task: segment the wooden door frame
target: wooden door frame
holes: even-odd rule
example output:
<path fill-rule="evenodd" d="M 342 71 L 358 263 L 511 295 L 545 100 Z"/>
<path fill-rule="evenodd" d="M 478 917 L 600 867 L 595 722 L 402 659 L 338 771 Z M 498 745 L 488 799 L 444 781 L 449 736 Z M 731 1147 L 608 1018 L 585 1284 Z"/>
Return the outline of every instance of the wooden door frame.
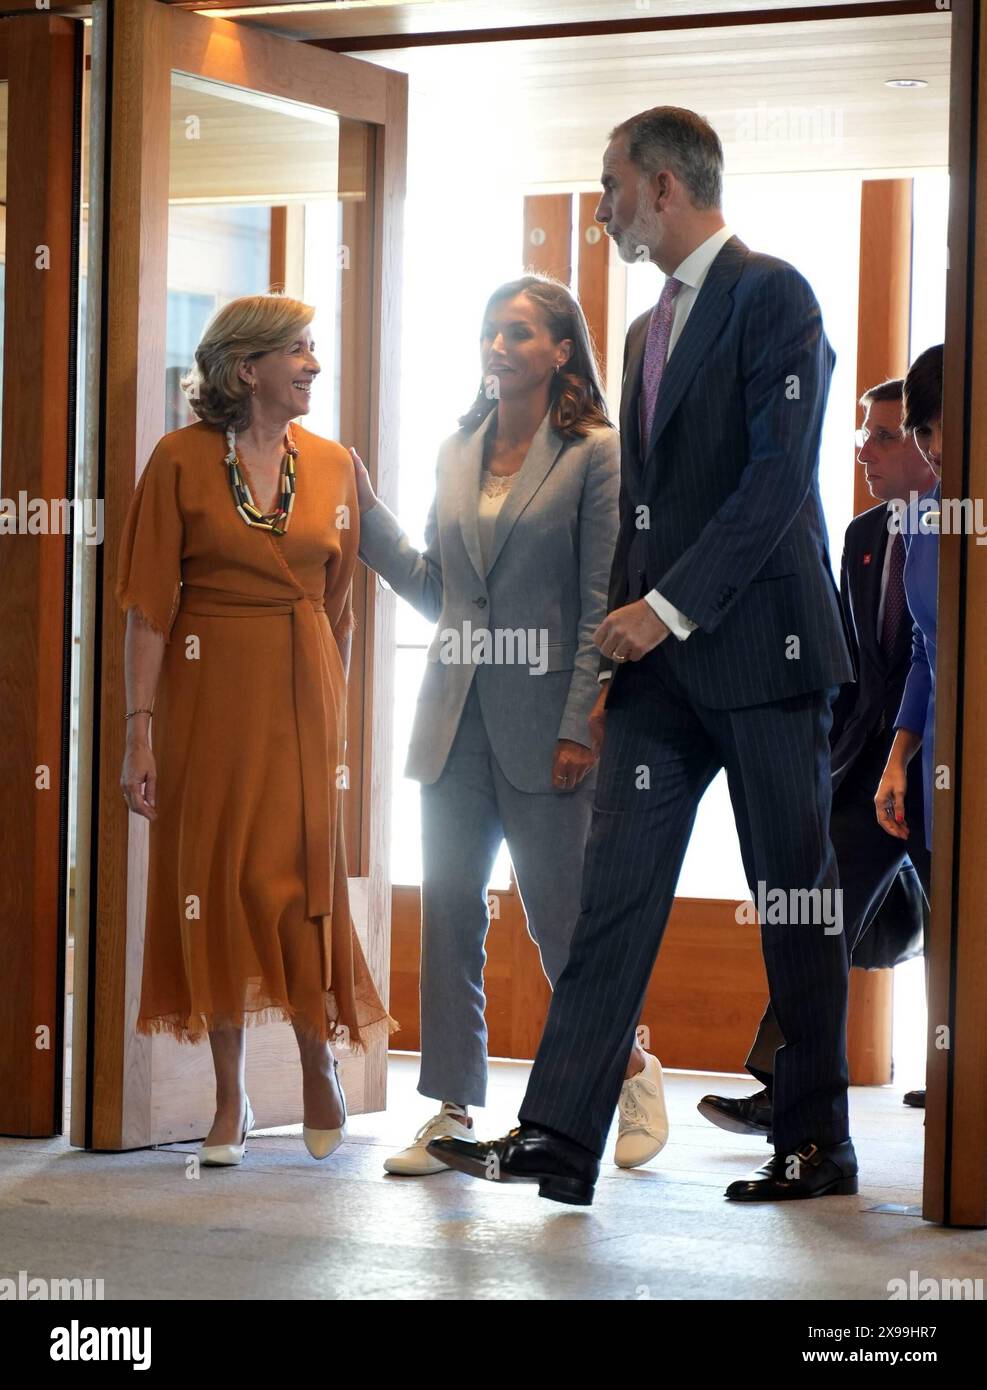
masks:
<path fill-rule="evenodd" d="M 401 226 L 406 138 L 407 78 L 363 62 L 327 53 L 224 20 L 205 18 L 148 0 L 127 0 L 126 6 L 94 3 L 92 75 L 94 203 L 103 216 L 91 219 L 90 265 L 103 269 L 98 294 L 91 294 L 92 369 L 88 387 L 94 431 L 86 466 L 105 501 L 105 535 L 91 584 L 91 648 L 82 683 L 93 694 L 79 738 L 90 740 L 80 772 L 79 837 L 90 846 L 85 880 L 79 886 L 72 1142 L 82 1147 L 111 1150 L 138 1147 L 169 1138 L 150 1106 L 152 1040 L 134 1031 L 133 1002 L 139 994 L 146 876 L 147 825 L 127 812 L 118 784 L 124 724 L 123 625 L 114 597 L 115 566 L 122 528 L 136 480 L 163 431 L 168 184 L 171 72 L 178 69 L 290 100 L 326 107 L 327 82 L 339 115 L 374 127 L 374 237 L 370 245 L 373 297 L 367 351 L 371 366 L 370 437 L 363 442 L 378 474 L 378 490 L 386 501 L 395 497 Z M 389 916 L 388 823 L 384 793 L 390 778 L 390 673 L 393 600 L 375 603 L 369 576 L 360 568 L 355 599 L 358 621 L 351 670 L 371 748 L 361 773 L 367 836 L 351 886 L 353 917 L 381 924 L 367 962 L 386 996 Z M 366 1057 L 341 1058 L 341 1073 L 361 1076 L 350 1110 L 382 1108 L 386 1082 L 386 1043 L 382 1038 Z"/>
<path fill-rule="evenodd" d="M 933 793 L 933 879 L 923 1216 L 949 1226 L 987 1227 L 987 1009 L 987 920 L 983 911 L 987 866 L 983 845 L 987 806 L 982 769 L 987 755 L 987 735 L 981 714 L 987 663 L 982 617 L 987 599 L 987 556 L 974 535 L 942 535 L 940 545 L 935 762 L 951 772 L 951 788 Z M 987 438 L 982 403 L 987 397 L 987 140 L 980 132 L 987 107 L 987 20 L 981 6 L 962 0 L 954 6 L 951 55 L 949 252 L 944 371 L 942 498 L 987 498 Z"/>
<path fill-rule="evenodd" d="M 987 1135 L 979 1089 L 987 1072 L 987 1044 L 975 1013 L 987 976 L 987 927 L 976 904 L 979 880 L 975 826 L 984 820 L 975 776 L 962 777 L 962 763 L 952 755 L 965 731 L 969 767 L 977 769 L 983 736 L 967 712 L 975 709 L 976 654 L 963 639 L 975 622 L 982 558 L 969 537 L 961 544 L 944 538 L 940 582 L 940 698 L 937 711 L 937 746 L 954 770 L 953 796 L 937 796 L 934 861 L 937 890 L 933 909 L 928 1096 L 924 1215 L 931 1220 L 960 1225 L 987 1225 Z M 987 492 L 984 440 L 972 406 L 973 392 L 987 393 L 983 329 L 974 330 L 973 305 L 983 296 L 987 250 L 984 150 L 973 141 L 978 114 L 987 107 L 985 38 L 970 0 L 954 0 L 951 78 L 951 264 L 948 306 L 944 486 L 947 496 Z M 81 697 L 91 716 L 81 729 L 98 730 L 92 746 L 80 748 L 80 779 L 90 756 L 97 771 L 92 808 L 107 814 L 95 822 L 112 841 L 113 854 L 96 853 L 92 867 L 95 880 L 126 863 L 127 842 L 116 804 L 104 789 L 115 781 L 117 732 L 111 716 L 122 713 L 120 672 L 100 670 L 99 684 Z M 395 496 L 394 422 L 381 402 L 377 417 L 381 489 L 384 499 Z M 90 1084 L 83 1130 L 72 1129 L 74 1142 L 106 1141 L 100 1146 L 119 1147 L 119 1125 L 114 1129 L 111 1106 L 94 1115 Z M 125 1049 L 111 1037 L 101 1035 L 82 1062 L 91 1084 L 98 1063 L 115 1069 L 120 1088 Z M 378 657 L 388 649 L 384 630 L 393 619 L 388 602 L 374 603 L 368 580 L 367 642 Z M 92 578 L 97 603 L 84 618 L 98 638 L 116 618 L 107 602 L 101 555 Z M 138 151 L 154 136 L 143 130 L 133 85 L 125 92 L 115 87 L 113 109 L 136 118 Z M 92 921 L 106 928 L 94 966 L 125 939 L 118 926 L 114 936 L 104 902 Z M 51 13 L 95 14 L 96 27 L 105 22 L 106 5 L 52 0 Z M 109 269 L 135 293 L 140 284 L 139 266 L 121 253 Z M 386 719 L 380 721 L 381 681 L 391 679 L 386 660 L 374 669 L 378 697 L 367 696 L 384 741 L 389 743 Z M 136 399 L 125 430 L 132 470 L 138 462 Z M 110 345 L 100 359 L 99 395 L 104 407 L 114 355 Z M 30 13 L 39 21 L 34 0 L 0 0 L 0 14 Z M 955 1045 L 947 1051 L 936 1047 L 937 1018 L 950 1027 Z M 404 42 L 469 41 L 480 36 L 426 35 Z M 111 540 L 120 538 L 122 500 L 114 497 Z M 792 17 L 809 20 L 831 18 L 832 7 Z M 376 795 L 385 796 L 390 782 L 369 773 Z M 90 256 L 90 287 L 98 284 L 98 260 Z M 98 478 L 96 448 L 89 452 L 89 473 Z M 904 14 L 918 7 L 904 4 L 879 9 Z M 93 112 L 94 131 L 103 128 L 104 112 Z M 397 241 L 380 259 L 396 261 Z M 691 17 L 697 27 L 714 21 L 702 15 Z M 749 23 L 750 14 L 740 14 L 729 22 Z M 127 0 L 145 10 L 151 0 Z M 964 696 L 959 708 L 946 692 Z M 137 364 L 138 379 L 146 377 L 142 362 Z M 376 45 L 395 47 L 393 38 Z M 76 959 L 85 966 L 85 948 Z"/>
<path fill-rule="evenodd" d="M 0 975 L 5 985 L 0 1017 L 0 1133 L 34 1137 L 62 1132 L 68 849 L 68 796 L 71 678 L 72 544 L 63 533 L 0 537 L 0 835 L 5 861 L 0 883 Z M 8 137 L 2 494 L 9 499 L 72 499 L 75 493 L 77 304 L 79 260 L 79 173 L 83 32 L 80 24 L 34 11 L 0 25 L 0 77 L 8 83 Z M 9 152 L 30 150 L 36 157 L 9 158 Z M 38 253 L 47 247 L 48 263 Z"/>

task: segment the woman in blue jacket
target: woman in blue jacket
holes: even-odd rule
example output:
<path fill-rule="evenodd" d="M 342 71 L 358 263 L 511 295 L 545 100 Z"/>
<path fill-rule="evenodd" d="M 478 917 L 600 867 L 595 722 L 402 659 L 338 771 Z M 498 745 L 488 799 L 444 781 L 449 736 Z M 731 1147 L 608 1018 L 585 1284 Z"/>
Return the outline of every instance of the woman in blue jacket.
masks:
<path fill-rule="evenodd" d="M 943 349 L 941 343 L 924 351 L 911 366 L 904 382 L 902 432 L 912 432 L 915 442 L 938 478 L 935 487 L 920 497 L 912 498 L 899 519 L 906 549 L 903 579 L 909 610 L 913 619 L 912 661 L 895 727 L 896 735 L 874 800 L 878 821 L 888 834 L 907 840 L 909 833 L 904 808 L 908 764 L 921 746 L 923 761 L 926 842 L 932 848 L 932 790 L 934 786 L 934 735 L 940 492 Z M 928 897 L 930 885 L 923 884 Z"/>

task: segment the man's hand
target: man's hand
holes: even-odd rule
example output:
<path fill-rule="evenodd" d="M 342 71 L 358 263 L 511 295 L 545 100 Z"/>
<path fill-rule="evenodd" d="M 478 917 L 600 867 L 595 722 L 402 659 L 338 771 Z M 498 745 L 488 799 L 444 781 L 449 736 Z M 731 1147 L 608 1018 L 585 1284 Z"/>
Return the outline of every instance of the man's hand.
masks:
<path fill-rule="evenodd" d="M 596 754 L 584 745 L 571 740 L 559 739 L 556 744 L 553 765 L 553 787 L 559 791 L 571 791 L 582 781 L 596 761 Z"/>
<path fill-rule="evenodd" d="M 617 609 L 606 617 L 593 635 L 593 641 L 603 655 L 619 662 L 630 660 L 635 661 L 639 660 L 669 636 L 669 630 L 644 598 Z"/>

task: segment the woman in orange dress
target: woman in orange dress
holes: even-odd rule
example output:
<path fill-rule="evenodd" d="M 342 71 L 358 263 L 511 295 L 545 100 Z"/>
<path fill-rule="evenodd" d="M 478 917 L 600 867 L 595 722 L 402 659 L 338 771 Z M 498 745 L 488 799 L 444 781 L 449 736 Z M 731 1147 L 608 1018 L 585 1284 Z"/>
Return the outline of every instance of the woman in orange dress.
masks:
<path fill-rule="evenodd" d="M 183 383 L 198 421 L 161 438 L 137 484 L 122 538 L 116 593 L 126 612 L 127 741 L 121 783 L 129 808 L 151 822 L 140 1032 L 166 1031 L 189 1043 L 209 1037 L 216 1074 L 217 1113 L 201 1154 L 203 1163 L 239 1164 L 253 1117 L 244 1086 L 245 1024 L 289 1018 L 296 1033 L 302 1065 L 306 1144 L 314 1157 L 324 1157 L 343 1139 L 346 1110 L 330 1043 L 343 1041 L 362 1049 L 375 1032 L 397 1028 L 379 997 L 350 918 L 341 812 L 345 770 L 345 696 L 352 614 L 351 583 L 359 542 L 359 515 L 352 462 L 343 447 L 290 422 L 309 411 L 310 392 L 320 369 L 314 354 L 311 307 L 284 296 L 260 295 L 236 298 L 213 317 L 196 351 L 196 366 Z"/>

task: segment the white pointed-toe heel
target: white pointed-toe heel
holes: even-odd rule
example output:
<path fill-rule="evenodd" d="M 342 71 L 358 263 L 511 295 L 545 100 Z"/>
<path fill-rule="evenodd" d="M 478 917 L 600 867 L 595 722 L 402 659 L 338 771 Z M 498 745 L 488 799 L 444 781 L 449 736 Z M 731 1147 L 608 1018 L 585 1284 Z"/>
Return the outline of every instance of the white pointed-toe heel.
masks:
<path fill-rule="evenodd" d="M 254 1126 L 254 1115 L 247 1097 L 244 1126 L 241 1142 L 237 1144 L 202 1146 L 199 1152 L 200 1165 L 211 1166 L 236 1166 L 241 1163 L 245 1152 L 247 1135 Z"/>
<path fill-rule="evenodd" d="M 343 1101 L 344 1121 L 341 1127 L 334 1129 L 322 1130 L 303 1125 L 303 1137 L 306 1148 L 312 1157 L 318 1160 L 326 1159 L 341 1143 L 346 1136 L 346 1107 L 345 1096 L 338 1081 L 338 1061 L 334 1060 L 333 1064 L 336 1075 L 336 1083 Z"/>
<path fill-rule="evenodd" d="M 319 1160 L 325 1159 L 341 1144 L 346 1135 L 345 1125 L 338 1129 L 326 1130 L 315 1129 L 303 1125 L 303 1136 L 306 1148 L 312 1157 Z"/>

